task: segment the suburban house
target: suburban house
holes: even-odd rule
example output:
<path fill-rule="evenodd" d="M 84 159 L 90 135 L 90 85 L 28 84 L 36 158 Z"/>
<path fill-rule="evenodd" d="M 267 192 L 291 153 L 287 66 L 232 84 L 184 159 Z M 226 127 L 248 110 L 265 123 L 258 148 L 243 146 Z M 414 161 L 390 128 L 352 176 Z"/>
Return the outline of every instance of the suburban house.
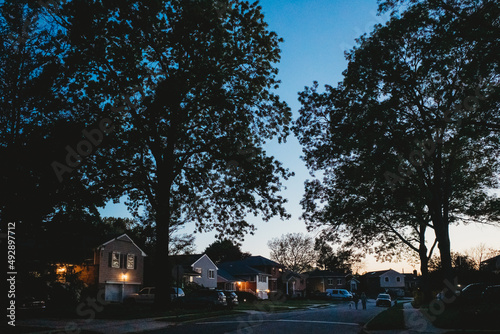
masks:
<path fill-rule="evenodd" d="M 413 292 L 414 291 L 418 288 L 420 283 L 420 279 L 417 274 L 416 270 L 414 270 L 414 272 L 410 274 L 403 274 L 404 276 L 405 290 L 405 294 L 409 295 L 411 296 Z"/>
<path fill-rule="evenodd" d="M 346 277 L 346 289 L 352 292 L 357 292 L 359 288 L 360 281 L 357 278 L 350 274 L 349 273 Z"/>
<path fill-rule="evenodd" d="M 326 292 L 326 289 L 350 289 L 347 285 L 347 274 L 340 272 L 336 272 L 325 270 L 316 269 L 307 273 L 307 292 Z"/>
<path fill-rule="evenodd" d="M 375 296 L 379 293 L 384 292 L 389 293 L 393 295 L 400 296 L 404 296 L 405 286 L 405 282 L 404 275 L 394 270 L 391 269 L 387 270 L 369 272 L 362 276 L 362 281 L 364 289 L 368 295 Z"/>
<path fill-rule="evenodd" d="M 282 275 L 283 266 L 276 262 L 261 256 L 251 256 L 241 260 L 247 265 L 264 273 L 268 275 L 268 286 L 265 290 L 270 290 L 270 292 L 277 292 L 279 287 L 278 284 L 279 279 Z"/>
<path fill-rule="evenodd" d="M 104 291 L 105 300 L 119 302 L 123 300 L 124 296 L 133 293 L 138 292 L 143 283 L 144 259 L 147 255 L 134 242 L 126 233 L 115 237 L 108 237 L 110 239 L 93 249 L 93 259 L 88 259 L 81 264 L 61 263 L 54 264 L 57 282 L 65 283 L 67 274 L 75 274 L 81 281 L 90 286 L 96 286 Z"/>
<path fill-rule="evenodd" d="M 80 272 L 81 279 L 85 281 L 84 278 L 96 280 L 99 288 L 104 289 L 105 301 L 121 301 L 127 294 L 138 292 L 143 283 L 143 275 L 144 259 L 147 255 L 138 247 L 128 235 L 122 234 L 103 243 L 94 250 L 94 263 L 93 274 L 85 269 Z"/>
<path fill-rule="evenodd" d="M 268 299 L 268 293 L 278 291 L 278 281 L 281 276 L 281 265 L 273 261 L 261 256 L 251 256 L 242 260 L 218 263 L 219 268 L 218 287 L 222 289 L 236 291 L 245 291 L 253 293 L 260 299 Z"/>
<path fill-rule="evenodd" d="M 203 287 L 213 289 L 217 288 L 218 268 L 206 254 L 195 254 L 193 255 L 179 255 L 171 256 L 171 260 L 173 264 L 173 271 L 172 275 L 175 283 L 176 282 L 184 284 L 189 283 L 195 283 Z"/>
<path fill-rule="evenodd" d="M 500 273 L 500 255 L 493 257 L 488 259 L 481 262 L 480 266 L 481 270 L 484 270 L 492 272 L 498 274 Z"/>
<path fill-rule="evenodd" d="M 292 297 L 305 297 L 306 293 L 307 284 L 307 275 L 302 274 L 294 272 L 289 270 L 284 270 L 281 277 L 282 289 L 285 295 Z"/>

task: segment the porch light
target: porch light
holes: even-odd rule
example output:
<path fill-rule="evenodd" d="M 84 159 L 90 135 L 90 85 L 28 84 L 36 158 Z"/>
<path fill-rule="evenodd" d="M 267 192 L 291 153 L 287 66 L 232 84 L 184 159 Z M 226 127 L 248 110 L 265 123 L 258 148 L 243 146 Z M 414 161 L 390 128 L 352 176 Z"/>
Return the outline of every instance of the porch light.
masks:
<path fill-rule="evenodd" d="M 125 274 L 122 274 L 122 280 L 125 281 L 127 280 L 127 274 L 123 273 Z"/>
<path fill-rule="evenodd" d="M 258 289 L 256 289 L 256 291 L 258 294 L 260 290 Z"/>
<path fill-rule="evenodd" d="M 267 288 L 266 293 L 269 293 L 271 291 L 268 289 Z"/>
<path fill-rule="evenodd" d="M 241 285 L 241 282 L 237 282 L 238 285 Z"/>

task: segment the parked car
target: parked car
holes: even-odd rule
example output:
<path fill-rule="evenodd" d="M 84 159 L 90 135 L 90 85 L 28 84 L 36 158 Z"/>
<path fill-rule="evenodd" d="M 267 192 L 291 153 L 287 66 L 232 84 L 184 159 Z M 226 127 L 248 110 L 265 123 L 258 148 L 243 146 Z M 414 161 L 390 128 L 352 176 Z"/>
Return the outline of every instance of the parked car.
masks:
<path fill-rule="evenodd" d="M 353 299 L 353 297 L 351 293 L 345 289 L 326 289 L 327 297 L 330 299 L 338 300 L 349 301 Z"/>
<path fill-rule="evenodd" d="M 155 298 L 155 287 L 145 287 L 138 292 L 128 295 L 124 299 L 124 303 L 153 303 Z M 181 297 L 185 296 L 184 291 L 180 288 L 172 287 L 170 290 L 170 296 L 171 300 Z"/>
<path fill-rule="evenodd" d="M 258 299 L 256 295 L 252 293 L 245 291 L 237 291 L 235 292 L 238 297 L 239 302 L 253 302 L 257 300 Z"/>
<path fill-rule="evenodd" d="M 495 285 L 493 286 L 489 286 L 484 290 L 483 295 L 483 300 L 488 303 L 491 303 L 500 304 L 500 285 Z"/>
<path fill-rule="evenodd" d="M 45 304 L 45 300 L 41 299 L 42 298 L 28 297 L 21 297 L 19 301 L 15 301 L 20 305 L 16 308 L 19 310 L 28 311 L 26 310 L 34 311 L 32 310 L 40 311 L 45 310 L 46 306 Z"/>
<path fill-rule="evenodd" d="M 223 307 L 227 306 L 227 301 L 224 292 L 217 290 L 197 290 L 192 293 L 176 299 L 175 303 L 182 307 L 208 307 L 210 308 Z"/>
<path fill-rule="evenodd" d="M 461 305 L 465 305 L 476 304 L 481 302 L 483 298 L 483 293 L 488 286 L 484 283 L 474 283 L 468 285 L 459 292 L 461 293 L 457 293 L 457 299 Z"/>
<path fill-rule="evenodd" d="M 389 308 L 392 304 L 391 295 L 382 293 L 378 295 L 376 301 L 376 306 L 389 306 Z"/>
<path fill-rule="evenodd" d="M 227 306 L 230 308 L 231 308 L 238 305 L 239 304 L 238 297 L 236 293 L 232 291 L 223 291 L 226 297 Z"/>

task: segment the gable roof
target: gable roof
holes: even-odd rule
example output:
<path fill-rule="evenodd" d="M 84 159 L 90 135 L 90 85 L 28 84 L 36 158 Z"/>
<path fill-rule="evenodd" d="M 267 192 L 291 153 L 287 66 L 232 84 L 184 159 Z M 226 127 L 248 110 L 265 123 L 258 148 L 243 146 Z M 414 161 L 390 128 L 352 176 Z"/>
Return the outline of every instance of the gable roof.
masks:
<path fill-rule="evenodd" d="M 99 249 L 104 247 L 112 242 L 119 241 L 129 242 L 133 244 L 138 250 L 140 250 L 142 256 L 147 256 L 147 255 L 141 248 L 137 246 L 131 238 L 126 234 L 123 234 L 112 238 L 106 242 L 103 243 L 96 248 Z"/>
<path fill-rule="evenodd" d="M 190 254 L 188 255 L 176 255 L 170 256 L 170 261 L 175 265 L 180 265 L 183 267 L 184 273 L 199 274 L 199 273 L 193 271 L 195 264 L 203 258 L 205 258 L 209 260 L 218 271 L 218 268 L 209 257 L 205 254 Z"/>
<path fill-rule="evenodd" d="M 219 268 L 220 268 L 226 272 L 233 276 L 250 275 L 269 275 L 251 267 L 242 261 L 229 261 L 231 262 L 227 262 L 219 263 Z"/>
<path fill-rule="evenodd" d="M 217 282 L 229 282 L 242 281 L 242 279 L 238 279 L 225 270 L 221 268 L 219 268 L 217 272 L 218 277 L 217 278 Z"/>
<path fill-rule="evenodd" d="M 402 274 L 392 269 L 386 269 L 388 270 L 384 270 L 368 272 L 362 276 L 367 277 L 379 277 L 387 273 L 392 271 L 393 272 L 397 274 L 402 275 Z"/>
<path fill-rule="evenodd" d="M 485 260 L 480 263 L 490 264 L 494 264 L 498 262 L 500 263 L 500 255 L 493 257 Z"/>

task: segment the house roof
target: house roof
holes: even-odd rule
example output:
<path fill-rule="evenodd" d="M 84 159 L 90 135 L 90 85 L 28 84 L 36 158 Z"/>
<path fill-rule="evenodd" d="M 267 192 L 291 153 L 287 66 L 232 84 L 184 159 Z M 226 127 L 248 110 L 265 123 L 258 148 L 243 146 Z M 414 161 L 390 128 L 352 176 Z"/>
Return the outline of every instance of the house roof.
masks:
<path fill-rule="evenodd" d="M 282 265 L 276 262 L 266 258 L 259 255 L 260 256 L 250 256 L 240 261 L 242 261 L 246 264 L 252 267 L 264 266 L 281 267 L 282 267 Z"/>
<path fill-rule="evenodd" d="M 104 247 L 110 243 L 116 241 L 116 240 L 128 242 L 132 243 L 136 248 L 140 250 L 142 256 L 147 256 L 145 252 L 139 247 L 138 247 L 132 239 L 126 234 L 123 234 L 118 236 L 112 237 L 108 236 L 109 240 L 105 242 L 98 246 L 97 249 L 103 248 Z"/>
<path fill-rule="evenodd" d="M 197 262 L 204 258 L 208 259 L 214 266 L 215 266 L 217 270 L 218 268 L 209 257 L 205 254 L 192 254 L 188 255 L 175 255 L 170 257 L 170 258 L 174 265 L 180 265 L 183 267 L 185 275 L 190 273 L 199 275 L 200 274 L 195 272 L 194 273 L 193 268 Z"/>
<path fill-rule="evenodd" d="M 251 267 L 242 261 L 229 261 L 231 262 L 227 262 L 219 263 L 219 268 L 223 270 L 233 276 L 252 275 L 269 275 Z"/>
<path fill-rule="evenodd" d="M 379 277 L 387 273 L 388 272 L 392 271 L 396 273 L 401 275 L 400 273 L 392 269 L 387 269 L 389 270 L 384 270 L 368 272 L 362 276 L 367 277 Z"/>
<path fill-rule="evenodd" d="M 500 255 L 493 257 L 485 260 L 480 263 L 489 264 L 494 264 L 499 263 L 500 265 Z"/>
<path fill-rule="evenodd" d="M 347 275 L 346 273 L 336 272 L 325 270 L 315 269 L 315 270 L 308 272 L 307 273 L 307 274 L 309 278 L 322 277 L 346 277 Z"/>
<path fill-rule="evenodd" d="M 242 281 L 242 279 L 239 279 L 230 274 L 229 272 L 221 268 L 219 268 L 217 272 L 218 277 L 217 278 L 217 282 L 231 282 Z"/>

